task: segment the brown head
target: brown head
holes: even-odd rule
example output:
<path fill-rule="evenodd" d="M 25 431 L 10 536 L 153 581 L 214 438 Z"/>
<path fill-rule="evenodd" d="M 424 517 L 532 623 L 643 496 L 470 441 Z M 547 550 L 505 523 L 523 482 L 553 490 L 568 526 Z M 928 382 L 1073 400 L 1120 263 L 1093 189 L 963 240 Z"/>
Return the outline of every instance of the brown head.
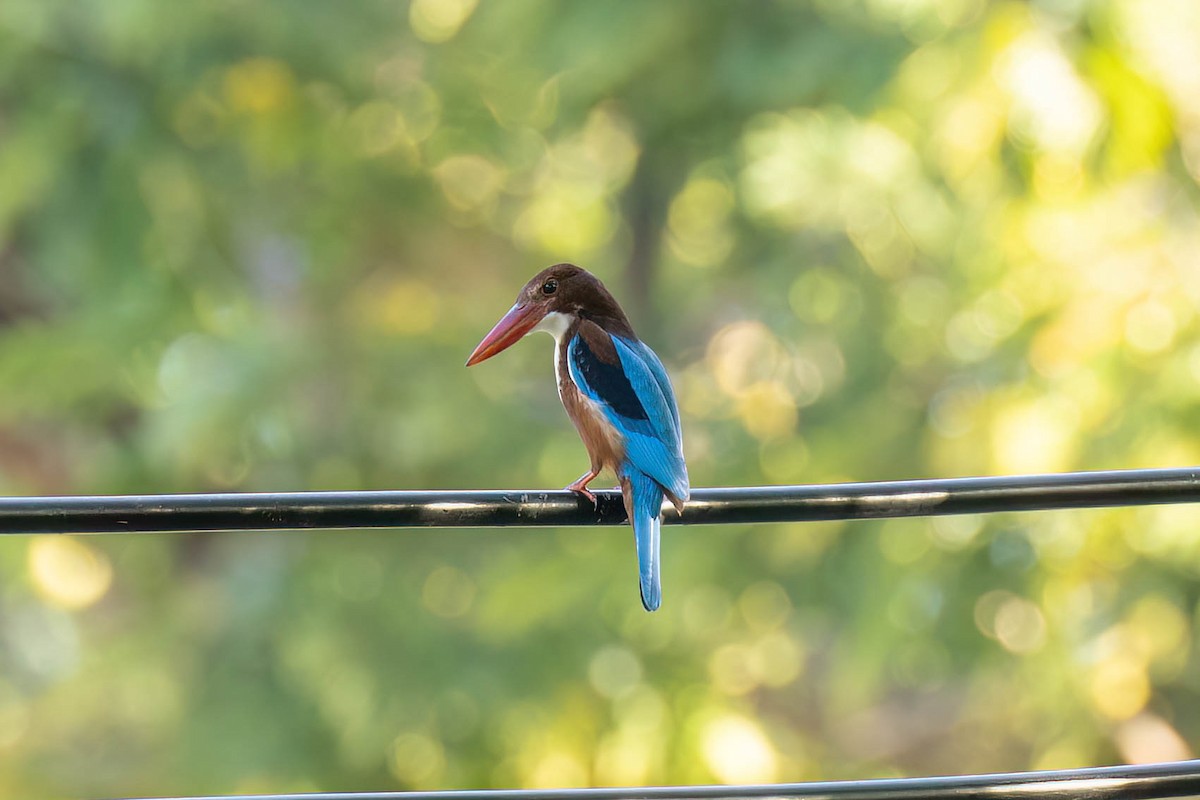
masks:
<path fill-rule="evenodd" d="M 547 268 L 536 275 L 522 288 L 513 306 L 476 347 L 467 362 L 467 367 L 476 364 L 506 349 L 527 334 L 536 330 L 544 330 L 558 337 L 577 319 L 589 319 L 608 332 L 632 339 L 636 337 L 623 311 L 599 279 L 584 269 L 571 264 L 563 263 Z"/>

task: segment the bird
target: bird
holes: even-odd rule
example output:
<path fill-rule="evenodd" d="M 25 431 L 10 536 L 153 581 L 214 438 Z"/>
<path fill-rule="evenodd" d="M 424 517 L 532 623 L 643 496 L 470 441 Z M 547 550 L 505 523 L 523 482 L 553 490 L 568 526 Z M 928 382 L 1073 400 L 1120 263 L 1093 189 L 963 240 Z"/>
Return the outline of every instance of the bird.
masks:
<path fill-rule="evenodd" d="M 683 451 L 679 411 L 670 380 L 658 356 L 638 338 L 622 308 L 598 278 L 584 268 L 563 262 L 542 270 L 524 285 L 515 302 L 472 352 L 466 363 L 469 368 L 505 350 L 530 333 L 547 332 L 555 339 L 554 367 L 559 396 L 590 457 L 590 470 L 565 488 L 597 503 L 588 485 L 606 468 L 618 477 L 627 515 L 634 530 L 639 568 L 639 585 L 642 604 L 647 611 L 657 610 L 661 605 L 660 536 L 663 499 L 667 498 L 680 514 L 691 492 Z"/>

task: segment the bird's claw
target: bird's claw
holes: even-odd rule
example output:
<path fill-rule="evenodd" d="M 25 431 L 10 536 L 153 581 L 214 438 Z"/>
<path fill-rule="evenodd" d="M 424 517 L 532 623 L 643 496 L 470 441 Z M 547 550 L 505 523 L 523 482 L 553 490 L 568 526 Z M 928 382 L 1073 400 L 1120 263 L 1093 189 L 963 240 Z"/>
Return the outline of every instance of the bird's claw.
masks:
<path fill-rule="evenodd" d="M 568 485 L 567 489 L 588 499 L 592 504 L 594 508 L 598 510 L 598 499 L 596 495 L 588 489 L 581 487 L 576 488 Z"/>
<path fill-rule="evenodd" d="M 593 492 L 586 488 L 587 484 L 595 475 L 590 476 L 585 476 L 565 487 L 565 489 L 571 491 L 584 497 L 591 501 L 594 509 L 598 510 L 599 505 L 597 496 Z"/>

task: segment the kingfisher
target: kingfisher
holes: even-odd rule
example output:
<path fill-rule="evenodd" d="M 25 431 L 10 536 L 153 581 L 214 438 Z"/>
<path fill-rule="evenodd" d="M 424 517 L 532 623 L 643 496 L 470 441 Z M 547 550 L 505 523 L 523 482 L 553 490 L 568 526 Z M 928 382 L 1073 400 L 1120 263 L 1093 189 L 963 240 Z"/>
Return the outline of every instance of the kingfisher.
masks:
<path fill-rule="evenodd" d="M 623 310 L 598 278 L 576 265 L 561 263 L 539 272 L 522 288 L 513 306 L 476 347 L 465 364 L 470 367 L 499 353 L 534 331 L 548 332 L 556 341 L 554 366 L 560 400 L 578 432 L 590 457 L 590 470 L 565 488 L 596 503 L 596 496 L 586 487 L 606 468 L 618 477 L 626 511 L 634 530 L 639 565 L 641 601 L 647 611 L 655 611 L 661 604 L 660 539 L 662 504 L 665 496 L 680 514 L 691 490 L 683 456 L 679 411 L 667 373 L 657 355 L 638 338 Z"/>

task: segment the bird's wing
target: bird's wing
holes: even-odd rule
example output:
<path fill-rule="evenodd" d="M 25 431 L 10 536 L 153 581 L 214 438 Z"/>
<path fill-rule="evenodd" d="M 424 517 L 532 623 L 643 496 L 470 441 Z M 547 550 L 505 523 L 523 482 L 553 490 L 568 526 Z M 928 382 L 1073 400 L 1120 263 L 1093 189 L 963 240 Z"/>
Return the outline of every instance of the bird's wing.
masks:
<path fill-rule="evenodd" d="M 614 335 L 613 339 L 624 364 L 630 358 L 625 354 L 632 351 L 632 356 L 638 360 L 652 376 L 665 401 L 673 423 L 673 433 L 678 447 L 682 451 L 681 430 L 679 412 L 669 378 L 663 365 L 654 351 L 640 340 L 629 340 Z M 642 374 L 641 370 L 633 369 L 632 377 L 638 374 Z"/>
<path fill-rule="evenodd" d="M 585 322 L 568 344 L 567 361 L 571 377 L 581 392 L 600 407 L 606 417 L 625 438 L 626 457 L 632 465 L 652 478 L 678 499 L 685 500 L 689 494 L 689 483 L 682 452 L 678 411 L 665 370 L 649 348 L 638 342 L 611 335 L 593 323 Z"/>

